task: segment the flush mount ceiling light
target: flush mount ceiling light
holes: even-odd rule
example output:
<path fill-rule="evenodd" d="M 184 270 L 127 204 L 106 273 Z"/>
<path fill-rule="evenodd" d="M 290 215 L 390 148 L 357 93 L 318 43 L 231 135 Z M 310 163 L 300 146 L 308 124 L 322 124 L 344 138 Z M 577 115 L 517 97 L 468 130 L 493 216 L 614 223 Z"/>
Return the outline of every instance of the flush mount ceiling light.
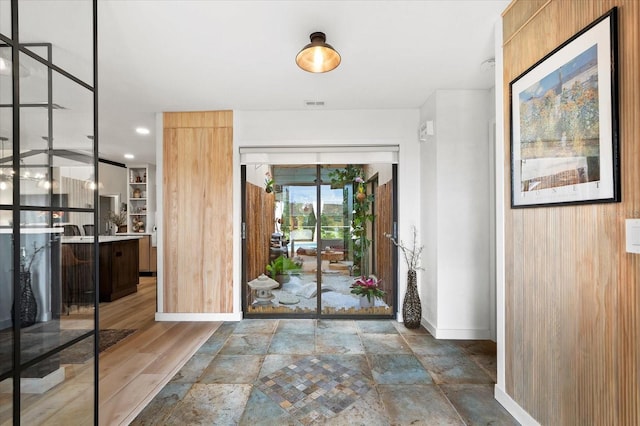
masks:
<path fill-rule="evenodd" d="M 322 32 L 315 32 L 310 35 L 311 43 L 307 44 L 296 56 L 296 63 L 303 70 L 314 73 L 322 73 L 330 71 L 336 68 L 341 63 L 341 58 L 338 52 L 330 45 L 326 43 L 326 35 Z"/>
<path fill-rule="evenodd" d="M 143 127 L 137 127 L 135 130 L 138 134 L 145 135 L 149 134 L 150 132 L 151 131 L 147 128 Z"/>
<path fill-rule="evenodd" d="M 136 157 L 133 154 L 129 153 L 125 153 L 124 156 L 124 158 L 129 159 L 133 159 Z"/>

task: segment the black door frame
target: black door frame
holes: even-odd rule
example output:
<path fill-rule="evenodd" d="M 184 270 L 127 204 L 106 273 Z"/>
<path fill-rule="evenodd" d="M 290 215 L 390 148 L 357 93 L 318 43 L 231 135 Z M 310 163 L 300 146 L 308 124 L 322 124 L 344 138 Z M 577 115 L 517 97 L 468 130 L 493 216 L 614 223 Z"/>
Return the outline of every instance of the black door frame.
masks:
<path fill-rule="evenodd" d="M 243 318 L 267 318 L 332 319 L 395 319 L 399 311 L 398 302 L 398 256 L 397 249 L 392 250 L 392 259 L 394 266 L 394 293 L 393 297 L 394 309 L 390 315 L 378 315 L 368 314 L 358 315 L 322 313 L 321 296 L 317 298 L 316 312 L 294 313 L 252 313 L 248 312 L 247 276 L 246 271 L 247 260 L 246 221 L 246 164 L 241 164 L 241 227 L 242 251 L 241 274 L 242 279 L 241 286 L 241 293 Z M 392 177 L 393 187 L 392 206 L 393 210 L 392 219 L 393 226 L 392 235 L 397 238 L 398 205 L 397 200 L 397 164 L 392 162 Z M 316 274 L 317 294 L 321 295 L 322 275 L 320 250 L 317 250 L 316 259 L 317 263 Z M 316 168 L 316 199 L 318 206 L 321 198 L 321 170 L 324 165 L 318 164 Z M 321 220 L 317 219 L 315 235 L 318 235 L 318 248 L 321 243 Z"/>

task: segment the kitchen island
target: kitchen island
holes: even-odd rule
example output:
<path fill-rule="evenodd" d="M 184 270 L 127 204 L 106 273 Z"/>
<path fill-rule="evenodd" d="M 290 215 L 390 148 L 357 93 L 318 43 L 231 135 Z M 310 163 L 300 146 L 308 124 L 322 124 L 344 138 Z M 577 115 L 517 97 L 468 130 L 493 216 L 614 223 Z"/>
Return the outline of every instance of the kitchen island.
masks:
<path fill-rule="evenodd" d="M 112 236 L 99 236 L 99 302 L 110 302 L 130 294 L 137 292 L 137 286 L 139 282 L 139 240 L 142 236 L 130 235 L 116 235 Z M 67 250 L 68 262 L 80 262 L 93 260 L 93 244 L 95 236 L 75 236 L 71 237 L 62 237 L 62 247 L 69 247 L 71 251 Z"/>

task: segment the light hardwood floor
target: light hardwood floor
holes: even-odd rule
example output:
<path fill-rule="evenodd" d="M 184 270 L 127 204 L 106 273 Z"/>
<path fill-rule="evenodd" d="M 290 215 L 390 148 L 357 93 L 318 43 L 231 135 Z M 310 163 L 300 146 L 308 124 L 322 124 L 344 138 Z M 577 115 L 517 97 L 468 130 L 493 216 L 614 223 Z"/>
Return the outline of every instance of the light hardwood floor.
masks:
<path fill-rule="evenodd" d="M 155 322 L 156 279 L 152 277 L 141 277 L 138 292 L 116 301 L 100 304 L 100 329 L 136 329 L 136 332 L 100 354 L 99 367 L 99 425 L 128 425 L 145 406 L 213 333 L 221 323 L 217 322 Z M 22 395 L 22 424 L 41 425 L 92 425 L 93 385 L 94 364 L 91 360 L 86 363 L 65 365 L 65 381 L 43 395 Z M 87 324 L 92 324 L 92 313 L 75 313 L 64 319 L 64 328 L 86 328 Z"/>
<path fill-rule="evenodd" d="M 222 323 L 216 322 L 155 322 L 156 280 L 151 277 L 142 277 L 138 293 L 109 304 L 101 304 L 100 315 L 100 328 L 134 328 L 139 330 L 111 349 L 100 355 L 100 375 L 99 402 L 100 425 L 128 424 L 160 390 Z"/>

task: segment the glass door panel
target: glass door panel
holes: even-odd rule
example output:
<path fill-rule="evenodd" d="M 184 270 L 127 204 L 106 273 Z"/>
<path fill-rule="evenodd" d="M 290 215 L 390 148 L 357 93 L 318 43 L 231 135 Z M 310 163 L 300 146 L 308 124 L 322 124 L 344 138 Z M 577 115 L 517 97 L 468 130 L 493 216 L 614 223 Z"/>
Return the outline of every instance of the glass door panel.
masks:
<path fill-rule="evenodd" d="M 248 314 L 290 314 L 315 315 L 317 311 L 316 287 L 317 263 L 312 251 L 315 247 L 316 212 L 315 166 L 290 168 L 265 164 L 246 167 L 245 184 L 245 267 L 246 285 L 244 292 Z"/>
<path fill-rule="evenodd" d="M 393 187 L 391 164 L 323 166 L 322 175 L 321 231 L 322 291 L 321 297 L 322 313 L 329 315 L 394 315 L 395 288 L 394 261 L 390 256 L 381 255 L 381 251 L 390 251 L 391 244 L 384 234 L 392 234 L 392 222 L 393 206 L 392 199 L 384 192 Z M 381 175 L 386 180 L 383 187 L 378 186 Z"/>
<path fill-rule="evenodd" d="M 357 297 L 351 294 L 351 286 L 354 280 L 354 246 L 352 237 L 351 226 L 353 218 L 353 196 L 352 185 L 336 185 L 330 184 L 330 173 L 336 169 L 323 167 L 322 172 L 320 223 L 320 244 L 321 249 L 319 253 L 321 265 L 321 305 L 323 314 L 352 314 L 356 312 Z"/>

